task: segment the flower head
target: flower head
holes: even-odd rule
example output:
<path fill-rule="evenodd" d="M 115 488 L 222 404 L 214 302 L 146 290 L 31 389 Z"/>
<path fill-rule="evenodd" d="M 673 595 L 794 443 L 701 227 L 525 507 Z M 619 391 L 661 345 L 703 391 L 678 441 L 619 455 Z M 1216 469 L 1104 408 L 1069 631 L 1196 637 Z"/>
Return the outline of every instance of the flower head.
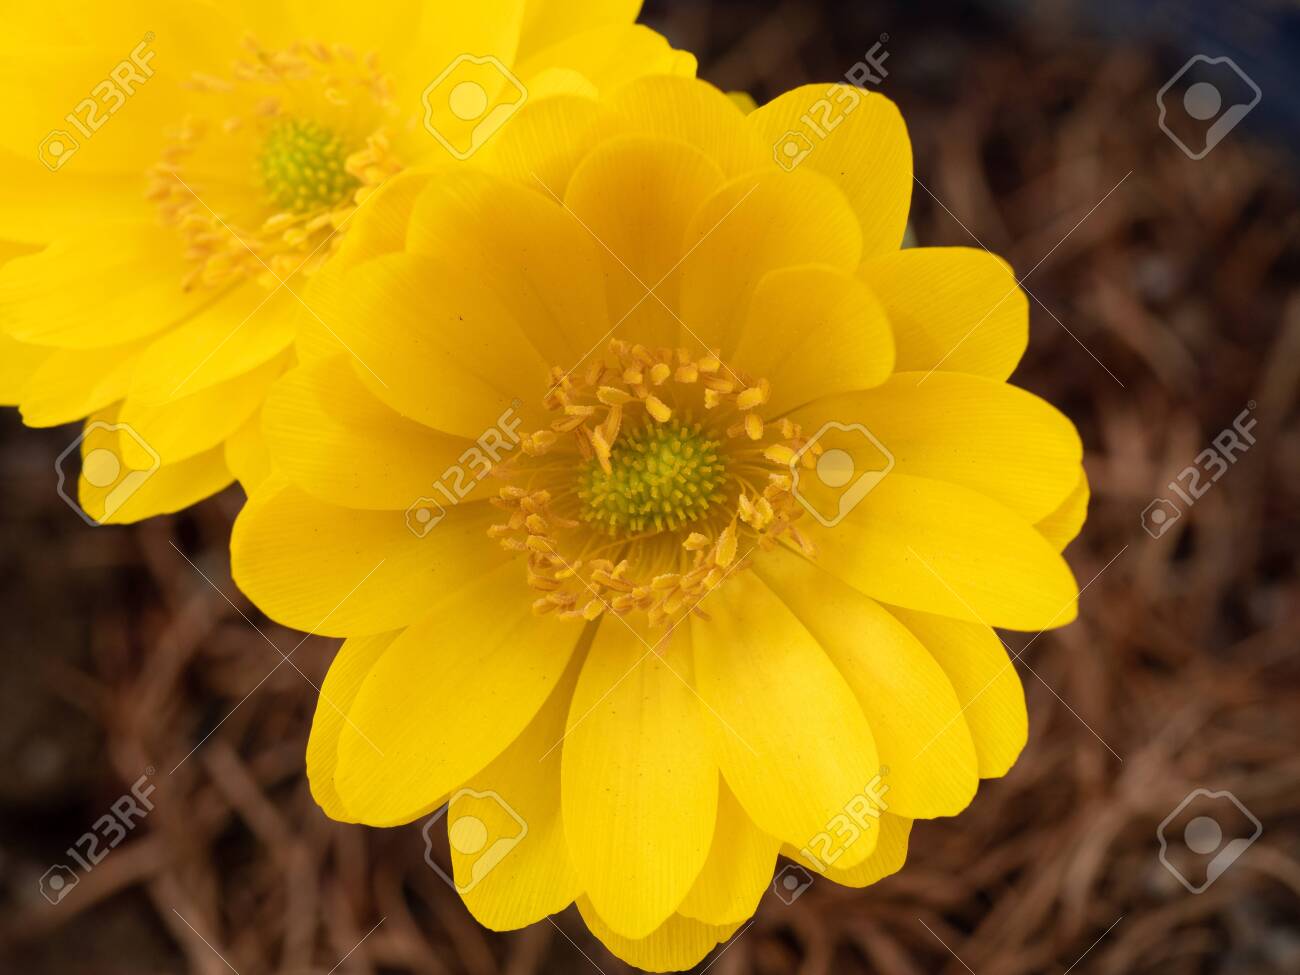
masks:
<path fill-rule="evenodd" d="M 315 317 L 302 290 L 339 248 L 357 211 L 386 180 L 421 161 L 468 159 L 526 99 L 543 100 L 555 91 L 591 91 L 642 72 L 693 72 L 694 60 L 632 22 L 638 5 L 617 0 L 562 5 L 536 0 L 473 4 L 316 2 L 240 3 L 222 8 L 200 1 L 133 0 L 123 8 L 65 18 L 41 4 L 14 20 L 9 76 L 24 84 L 4 91 L 9 108 L 1 135 L 0 237 L 41 247 L 0 269 L 0 350 L 16 365 L 5 373 L 0 402 L 19 406 L 27 424 L 44 427 L 89 417 L 84 444 L 132 470 L 157 459 L 157 469 L 125 501 L 83 476 L 81 508 L 100 521 L 131 521 L 193 503 L 238 478 L 251 485 L 266 473 L 266 459 L 259 435 L 261 405 L 272 382 L 293 363 L 296 321 Z"/>
<path fill-rule="evenodd" d="M 1023 691 L 992 625 L 1036 631 L 1072 620 L 1078 589 L 1059 551 L 1080 527 L 1087 494 L 1077 433 L 1060 412 L 1006 382 L 1026 344 L 1027 306 L 1007 265 L 986 253 L 956 248 L 900 249 L 912 186 L 910 145 L 897 110 L 884 97 L 844 87 L 796 89 L 751 114 L 702 81 L 653 76 L 598 98 L 575 95 L 525 107 L 474 169 L 407 172 L 381 190 L 310 292 L 323 321 L 300 335 L 301 365 L 278 382 L 265 407 L 265 431 L 277 470 L 242 511 L 232 542 L 236 581 L 272 617 L 303 629 L 348 637 L 323 686 L 307 758 L 314 795 L 333 818 L 387 826 L 446 810 L 456 885 L 473 914 L 492 928 L 521 927 L 574 902 L 613 952 L 646 969 L 688 968 L 747 919 L 771 881 L 778 854 L 841 884 L 867 885 L 901 867 L 911 821 L 960 812 L 982 778 L 1004 774 L 1026 740 Z M 840 121 L 794 163 L 782 149 L 811 107 L 832 98 Z"/>

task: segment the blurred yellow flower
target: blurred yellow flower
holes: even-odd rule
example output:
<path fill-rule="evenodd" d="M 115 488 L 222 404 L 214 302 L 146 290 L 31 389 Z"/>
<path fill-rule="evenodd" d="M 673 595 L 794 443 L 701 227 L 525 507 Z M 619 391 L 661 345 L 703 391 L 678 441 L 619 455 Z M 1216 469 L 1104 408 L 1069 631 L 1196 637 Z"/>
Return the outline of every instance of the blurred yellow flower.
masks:
<path fill-rule="evenodd" d="M 377 195 L 308 295 L 323 320 L 300 335 L 301 364 L 272 388 L 263 427 L 276 469 L 241 512 L 232 541 L 236 581 L 272 618 L 308 631 L 348 637 L 323 686 L 306 761 L 315 797 L 332 818 L 388 827 L 431 815 L 450 834 L 455 885 L 476 917 L 496 930 L 526 926 L 575 901 L 590 927 L 615 954 L 647 970 L 688 968 L 750 918 L 784 851 L 776 894 L 792 900 L 814 873 L 860 887 L 900 868 L 913 819 L 955 815 L 971 801 L 980 778 L 1004 775 L 1026 741 L 1026 712 L 1017 674 L 992 625 L 1033 631 L 1070 622 L 1079 594 L 1060 551 L 1080 528 L 1088 495 L 1074 426 L 1044 401 L 1005 382 L 1027 343 L 1027 303 L 1005 262 L 962 247 L 901 249 L 912 184 L 910 143 L 896 107 L 882 96 L 840 86 L 799 88 L 752 112 L 695 79 L 646 77 L 597 98 L 574 95 L 526 105 L 474 167 L 406 172 Z"/>
<path fill-rule="evenodd" d="M 694 73 L 694 60 L 633 22 L 640 6 L 635 0 L 489 0 L 472 4 L 287 0 L 273 3 L 139 0 L 98 8 L 59 0 L 7 11 L 0 88 L 7 106 L 0 134 L 0 237 L 44 248 L 0 268 L 0 357 L 6 360 L 0 402 L 19 406 L 27 424 L 46 427 L 89 417 L 82 454 L 147 476 L 127 498 L 109 470 L 80 480 L 81 507 L 96 521 L 131 521 L 184 506 L 220 490 L 235 477 L 255 482 L 266 470 L 258 432 L 260 406 L 271 383 L 292 363 L 295 320 L 315 315 L 300 299 L 304 283 L 335 251 L 354 212 L 384 180 L 421 159 L 468 158 L 524 101 L 556 92 L 591 91 L 641 73 Z"/>

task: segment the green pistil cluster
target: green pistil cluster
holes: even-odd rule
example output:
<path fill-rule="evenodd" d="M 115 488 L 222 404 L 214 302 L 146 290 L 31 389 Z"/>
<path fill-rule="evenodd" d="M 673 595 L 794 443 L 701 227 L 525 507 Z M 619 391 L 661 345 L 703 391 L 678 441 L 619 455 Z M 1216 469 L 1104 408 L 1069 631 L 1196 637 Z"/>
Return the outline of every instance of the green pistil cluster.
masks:
<path fill-rule="evenodd" d="M 345 201 L 361 184 L 346 169 L 346 161 L 350 153 L 346 145 L 329 129 L 315 122 L 282 118 L 266 135 L 260 162 L 262 181 L 272 202 L 282 210 L 297 214 L 332 208 Z"/>
<path fill-rule="evenodd" d="M 629 536 L 654 531 L 673 530 L 701 519 L 712 504 L 724 501 L 721 489 L 725 479 L 725 466 L 720 457 L 720 444 L 701 433 L 701 426 L 673 419 L 663 424 L 647 418 L 641 428 L 622 431 L 610 452 L 610 470 L 606 472 L 595 457 L 587 463 L 578 493 L 582 503 L 582 517 L 616 536 Z"/>

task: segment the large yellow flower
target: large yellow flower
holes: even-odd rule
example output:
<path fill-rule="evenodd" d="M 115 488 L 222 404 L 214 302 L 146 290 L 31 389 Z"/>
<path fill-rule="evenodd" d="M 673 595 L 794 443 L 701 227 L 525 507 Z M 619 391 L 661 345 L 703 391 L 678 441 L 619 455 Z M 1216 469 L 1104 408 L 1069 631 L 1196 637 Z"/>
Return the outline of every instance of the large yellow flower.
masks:
<path fill-rule="evenodd" d="M 384 179 L 420 160 L 469 157 L 522 102 L 558 91 L 589 91 L 645 72 L 694 73 L 694 60 L 634 23 L 637 0 L 487 0 L 463 5 L 430 0 L 235 2 L 141 0 L 100 6 L 57 0 L 7 10 L 0 84 L 6 107 L 0 130 L 0 237 L 45 246 L 0 270 L 0 357 L 8 361 L 0 402 L 20 406 L 26 423 L 43 427 L 91 417 L 84 446 L 128 469 L 152 473 L 128 498 L 100 471 L 80 483 L 84 511 L 100 521 L 130 521 L 184 506 L 221 489 L 236 475 L 253 481 L 263 467 L 256 419 L 268 386 L 291 364 L 295 319 L 313 315 L 300 301 L 304 282 L 337 248 L 353 213 Z"/>
<path fill-rule="evenodd" d="M 913 819 L 954 815 L 970 802 L 980 778 L 1005 774 L 1026 741 L 1023 689 L 993 626 L 1035 631 L 1073 619 L 1078 588 L 1059 551 L 1081 526 L 1087 494 L 1076 430 L 1056 409 L 1006 382 L 1027 342 L 1027 305 L 1007 265 L 982 251 L 940 248 L 900 250 L 912 185 L 910 141 L 890 101 L 852 88 L 800 88 L 747 115 L 718 90 L 688 78 L 637 79 L 604 98 L 565 97 L 527 106 L 474 170 L 407 172 L 377 196 L 309 296 L 325 322 L 303 340 L 303 364 L 272 389 L 264 425 L 277 470 L 242 511 L 232 539 L 236 581 L 273 618 L 308 631 L 348 637 L 323 686 L 306 762 L 314 793 L 329 816 L 383 827 L 413 821 L 446 803 L 456 884 L 475 917 L 497 930 L 529 924 L 572 903 L 613 952 L 646 969 L 688 968 L 753 914 L 781 851 L 838 883 L 864 886 L 900 868 Z M 802 890 L 802 875 L 782 877 L 786 899 Z"/>

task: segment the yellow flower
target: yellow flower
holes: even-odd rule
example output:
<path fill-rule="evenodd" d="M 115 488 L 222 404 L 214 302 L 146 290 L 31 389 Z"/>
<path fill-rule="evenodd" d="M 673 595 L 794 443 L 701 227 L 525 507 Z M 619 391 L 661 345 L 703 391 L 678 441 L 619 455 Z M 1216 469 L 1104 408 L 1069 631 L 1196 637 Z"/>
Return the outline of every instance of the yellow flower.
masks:
<path fill-rule="evenodd" d="M 215 3 L 143 1 L 93 8 L 56 1 L 7 12 L 3 81 L 6 110 L 0 129 L 0 237 L 44 247 L 0 269 L 0 356 L 8 361 L 0 402 L 19 406 L 27 424 L 44 427 L 89 417 L 82 453 L 148 476 L 128 498 L 102 470 L 80 480 L 82 508 L 100 521 L 132 521 L 192 503 L 239 479 L 257 481 L 266 466 L 258 432 L 260 406 L 270 385 L 292 362 L 295 321 L 313 314 L 301 301 L 304 282 L 337 250 L 353 214 L 386 178 L 424 159 L 468 158 L 524 103 L 557 92 L 589 92 L 643 72 L 694 73 L 694 60 L 634 21 L 636 0 L 490 0 L 468 4 L 383 0 L 379 4 L 338 0 Z"/>
<path fill-rule="evenodd" d="M 1056 409 L 1006 382 L 1027 343 L 1027 304 L 1007 265 L 989 254 L 962 248 L 900 249 L 912 185 L 910 144 L 897 109 L 884 97 L 838 86 L 799 88 L 748 115 L 723 93 L 690 78 L 641 78 L 600 99 L 573 96 L 527 106 L 472 170 L 404 173 L 377 197 L 310 294 L 326 325 L 303 337 L 303 365 L 279 381 L 266 404 L 265 431 L 277 469 L 241 512 L 232 541 L 236 581 L 273 618 L 308 631 L 348 637 L 323 686 L 306 762 L 315 796 L 330 817 L 384 827 L 413 821 L 446 803 L 456 884 L 473 915 L 497 930 L 527 925 L 573 902 L 613 952 L 644 969 L 688 968 L 750 917 L 781 853 L 837 882 L 862 887 L 900 868 L 913 819 L 954 815 L 970 802 L 980 778 L 1004 775 L 1026 741 L 1026 712 L 1016 670 L 991 626 L 1038 631 L 1073 619 L 1078 588 L 1059 551 L 1081 526 L 1087 494 L 1076 430 Z M 819 139 L 803 119 L 830 98 L 838 121 Z M 795 897 L 806 874 L 785 875 L 777 893 Z"/>

